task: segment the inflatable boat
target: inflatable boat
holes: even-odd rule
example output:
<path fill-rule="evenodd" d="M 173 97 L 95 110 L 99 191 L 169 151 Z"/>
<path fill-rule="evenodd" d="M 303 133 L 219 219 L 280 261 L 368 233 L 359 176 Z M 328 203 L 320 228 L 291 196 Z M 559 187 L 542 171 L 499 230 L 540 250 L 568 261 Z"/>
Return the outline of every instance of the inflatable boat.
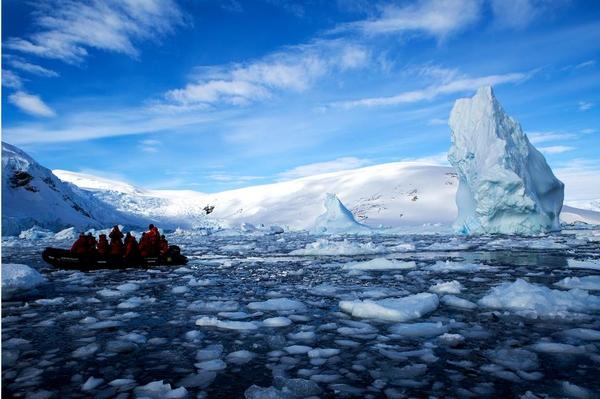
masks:
<path fill-rule="evenodd" d="M 46 262 L 59 269 L 85 270 L 108 269 L 145 268 L 160 266 L 172 266 L 185 265 L 188 261 L 187 257 L 181 254 L 178 246 L 172 245 L 165 256 L 157 256 L 141 257 L 134 259 L 130 259 L 110 257 L 102 257 L 94 255 L 89 255 L 79 256 L 68 250 L 56 248 L 48 247 L 42 252 L 42 257 Z"/>

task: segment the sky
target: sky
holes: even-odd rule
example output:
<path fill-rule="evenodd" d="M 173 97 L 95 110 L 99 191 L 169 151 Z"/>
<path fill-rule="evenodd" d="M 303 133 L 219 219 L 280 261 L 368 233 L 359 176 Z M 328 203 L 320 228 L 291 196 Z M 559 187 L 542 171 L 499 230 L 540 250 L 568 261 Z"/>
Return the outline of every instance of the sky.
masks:
<path fill-rule="evenodd" d="M 303 1 L 283 0 L 178 0 L 30 1 L 3 0 L 2 5 L 2 140 L 21 147 L 45 167 L 95 174 L 150 188 L 183 189 L 211 192 L 290 179 L 318 173 L 404 160 L 422 160 L 443 164 L 451 141 L 447 120 L 455 99 L 472 95 L 479 86 L 492 85 L 505 110 L 518 120 L 534 145 L 543 152 L 558 176 L 567 182 L 567 196 L 574 200 L 600 197 L 600 2 L 569 0 L 430 0 L 389 2 L 360 0 Z"/>

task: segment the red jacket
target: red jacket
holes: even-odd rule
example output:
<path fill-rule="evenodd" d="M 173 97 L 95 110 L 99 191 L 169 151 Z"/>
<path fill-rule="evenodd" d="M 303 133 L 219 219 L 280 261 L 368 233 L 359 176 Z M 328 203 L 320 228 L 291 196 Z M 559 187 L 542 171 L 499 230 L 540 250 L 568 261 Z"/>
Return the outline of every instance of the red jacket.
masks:
<path fill-rule="evenodd" d="M 111 241 L 110 246 L 110 255 L 113 256 L 122 256 L 123 245 L 122 245 L 120 241 Z"/>
<path fill-rule="evenodd" d="M 96 246 L 98 254 L 102 256 L 107 254 L 109 250 L 109 244 L 106 238 L 101 236 Z"/>
<path fill-rule="evenodd" d="M 161 239 L 160 242 L 160 255 L 165 255 L 168 253 L 169 247 L 168 241 L 165 239 Z"/>
<path fill-rule="evenodd" d="M 71 252 L 76 253 L 74 254 L 82 255 L 86 253 L 88 248 L 88 241 L 87 237 L 83 236 L 80 236 L 72 246 L 71 248 Z"/>
<path fill-rule="evenodd" d="M 132 257 L 137 255 L 138 253 L 138 244 L 135 238 L 131 237 L 125 246 L 125 252 L 124 256 L 127 257 Z"/>

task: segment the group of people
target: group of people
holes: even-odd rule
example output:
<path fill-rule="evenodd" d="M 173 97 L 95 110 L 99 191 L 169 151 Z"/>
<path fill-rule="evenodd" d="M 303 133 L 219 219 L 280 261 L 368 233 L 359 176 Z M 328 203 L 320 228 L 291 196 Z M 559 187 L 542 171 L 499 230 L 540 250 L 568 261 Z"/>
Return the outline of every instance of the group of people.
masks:
<path fill-rule="evenodd" d="M 82 233 L 72 246 L 71 252 L 80 256 L 88 256 L 111 257 L 130 259 L 135 259 L 140 257 L 159 256 L 165 256 L 169 250 L 169 245 L 164 235 L 160 235 L 158 228 L 150 223 L 148 232 L 143 232 L 141 237 L 139 243 L 131 232 L 124 234 L 120 231 L 119 227 L 115 225 L 107 238 L 106 234 L 100 234 L 98 241 L 90 232 L 86 235 Z"/>

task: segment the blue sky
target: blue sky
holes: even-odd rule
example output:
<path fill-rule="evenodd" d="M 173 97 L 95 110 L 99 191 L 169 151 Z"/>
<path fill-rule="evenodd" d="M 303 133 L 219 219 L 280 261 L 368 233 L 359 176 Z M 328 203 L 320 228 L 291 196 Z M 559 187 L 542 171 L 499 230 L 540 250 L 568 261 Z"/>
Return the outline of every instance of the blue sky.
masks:
<path fill-rule="evenodd" d="M 506 110 L 519 120 L 535 145 L 543 151 L 552 167 L 573 181 L 571 193 L 581 185 L 580 196 L 593 195 L 586 191 L 600 176 L 600 4 L 591 1 L 497 0 L 471 0 L 378 2 L 362 0 L 314 1 L 308 2 L 285 0 L 235 1 L 47 1 L 29 2 L 6 0 L 2 2 L 2 73 L 3 140 L 21 147 L 47 167 L 92 173 L 154 188 L 187 189 L 211 192 L 286 179 L 321 172 L 400 160 L 425 158 L 441 162 L 451 142 L 446 120 L 455 98 L 471 95 L 478 86 L 491 84 Z"/>

